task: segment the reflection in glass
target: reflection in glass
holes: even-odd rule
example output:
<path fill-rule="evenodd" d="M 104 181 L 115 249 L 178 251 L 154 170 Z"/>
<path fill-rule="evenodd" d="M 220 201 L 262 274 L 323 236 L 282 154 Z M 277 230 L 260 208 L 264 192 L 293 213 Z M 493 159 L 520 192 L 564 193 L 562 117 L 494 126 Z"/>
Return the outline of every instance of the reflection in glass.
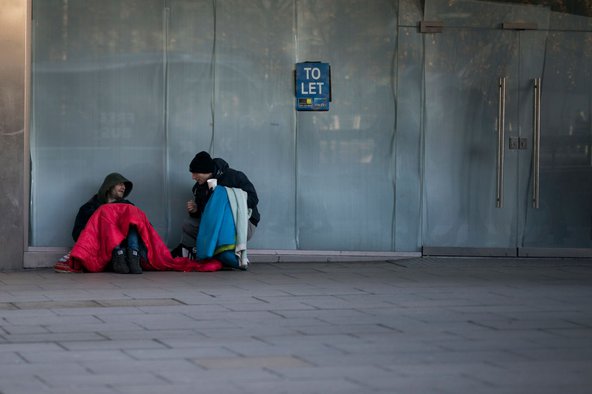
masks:
<path fill-rule="evenodd" d="M 323 61 L 331 64 L 333 101 L 329 113 L 297 113 L 297 182 L 298 188 L 297 213 L 298 245 L 301 249 L 324 250 L 354 250 L 387 251 L 394 248 L 393 224 L 394 208 L 394 176 L 391 165 L 394 131 L 393 60 L 396 41 L 395 28 L 396 14 L 391 1 L 367 1 L 362 8 L 358 1 L 335 0 L 322 2 L 308 0 L 297 2 L 298 61 Z"/>
<path fill-rule="evenodd" d="M 70 246 L 69 232 L 77 208 L 93 194 L 106 173 L 118 170 L 136 184 L 130 199 L 143 209 L 169 246 L 178 242 L 184 207 L 193 183 L 186 166 L 197 151 L 207 150 L 248 174 L 259 192 L 262 221 L 251 248 L 282 249 L 393 250 L 393 173 L 391 168 L 394 130 L 393 64 L 397 17 L 393 2 L 385 0 L 359 1 L 258 0 L 247 2 L 236 0 L 114 0 L 98 1 L 34 0 L 31 142 L 31 246 Z M 336 65 L 333 82 L 335 105 L 329 113 L 295 113 L 292 73 L 296 62 L 306 59 L 332 62 Z"/>
<path fill-rule="evenodd" d="M 117 171 L 132 180 L 135 187 L 130 199 L 140 207 L 150 213 L 153 226 L 162 233 L 166 233 L 166 212 L 163 208 L 164 170 L 163 98 L 162 5 L 159 0 L 133 1 L 114 0 L 85 2 L 79 1 L 44 0 L 33 2 L 33 27 L 31 137 L 31 246 L 63 246 L 71 244 L 70 230 L 78 208 L 96 192 L 106 174 Z"/>
<path fill-rule="evenodd" d="M 565 248 L 592 248 L 592 125 L 590 120 L 592 112 L 592 33 L 578 32 L 550 32 L 547 37 L 542 85 L 541 110 L 540 202 L 540 209 L 534 209 L 527 203 L 527 212 L 523 244 L 528 247 Z"/>

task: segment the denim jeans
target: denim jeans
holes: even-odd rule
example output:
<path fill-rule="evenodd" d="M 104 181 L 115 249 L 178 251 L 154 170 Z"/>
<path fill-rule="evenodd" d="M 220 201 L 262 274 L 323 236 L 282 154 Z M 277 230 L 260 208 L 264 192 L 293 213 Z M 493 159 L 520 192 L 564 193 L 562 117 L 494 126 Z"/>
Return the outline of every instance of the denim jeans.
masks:
<path fill-rule="evenodd" d="M 125 249 L 126 247 L 133 250 L 139 251 L 140 256 L 146 259 L 147 254 L 147 250 L 145 246 L 138 233 L 136 226 L 131 225 L 129 228 L 127 238 L 115 249 Z"/>
<path fill-rule="evenodd" d="M 133 250 L 139 251 L 140 249 L 140 240 L 137 229 L 135 226 L 130 226 L 126 240 L 127 242 L 127 247 Z"/>

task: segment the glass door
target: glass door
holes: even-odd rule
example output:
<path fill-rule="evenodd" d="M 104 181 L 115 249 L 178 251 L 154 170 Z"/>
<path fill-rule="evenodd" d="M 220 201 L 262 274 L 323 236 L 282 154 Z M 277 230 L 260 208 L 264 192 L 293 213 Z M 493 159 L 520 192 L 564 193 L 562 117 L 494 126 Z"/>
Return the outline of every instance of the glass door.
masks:
<path fill-rule="evenodd" d="M 452 3 L 442 0 L 430 0 L 426 2 L 425 21 L 441 21 L 445 27 L 442 33 L 424 35 L 425 60 L 424 123 L 424 178 L 422 230 L 424 254 L 535 256 L 592 256 L 592 18 L 552 12 L 549 8 L 462 0 Z"/>
<path fill-rule="evenodd" d="M 592 128 L 591 120 L 592 106 L 592 32 L 564 31 L 523 33 L 525 41 L 544 43 L 544 50 L 537 53 L 545 55 L 538 63 L 544 66 L 540 74 L 540 80 L 526 81 L 531 87 L 531 95 L 535 101 L 531 111 L 532 127 L 524 127 L 525 132 L 532 135 L 532 153 L 528 159 L 521 162 L 521 182 L 526 195 L 522 202 L 524 221 L 519 254 L 525 256 L 592 256 Z M 527 49 L 538 45 L 522 45 L 527 59 L 537 57 Z"/>
<path fill-rule="evenodd" d="M 451 28 L 439 33 L 425 35 L 424 171 L 423 214 L 423 241 L 425 254 L 511 255 L 516 253 L 517 225 L 517 150 L 510 150 L 506 141 L 517 134 L 519 41 L 518 32 L 489 29 L 475 29 Z"/>

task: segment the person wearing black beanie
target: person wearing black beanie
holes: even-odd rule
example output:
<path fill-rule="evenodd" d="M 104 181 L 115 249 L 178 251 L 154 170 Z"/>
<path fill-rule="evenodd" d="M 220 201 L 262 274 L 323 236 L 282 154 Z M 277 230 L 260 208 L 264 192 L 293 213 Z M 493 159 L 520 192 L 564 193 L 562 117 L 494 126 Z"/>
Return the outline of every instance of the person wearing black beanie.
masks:
<path fill-rule="evenodd" d="M 213 173 L 215 168 L 214 162 L 208 152 L 202 151 L 195 155 L 189 166 L 189 171 L 192 173 L 199 173 L 206 174 Z"/>
<path fill-rule="evenodd" d="M 243 190 L 247 193 L 247 207 L 251 209 L 252 213 L 249 219 L 248 227 L 247 240 L 252 237 L 260 220 L 260 215 L 257 206 L 259 200 L 254 186 L 247 176 L 243 172 L 230 168 L 227 162 L 220 158 L 212 158 L 209 153 L 205 151 L 201 151 L 194 156 L 189 165 L 189 170 L 192 175 L 192 179 L 196 182 L 192 188 L 193 198 L 186 203 L 186 209 L 189 215 L 183 224 L 181 242 L 172 252 L 173 256 L 179 256 L 183 255 L 183 249 L 190 251 L 195 247 L 199 224 L 201 217 L 212 191 L 209 189 L 207 181 L 210 179 L 216 179 L 217 185 L 235 188 L 239 188 Z"/>

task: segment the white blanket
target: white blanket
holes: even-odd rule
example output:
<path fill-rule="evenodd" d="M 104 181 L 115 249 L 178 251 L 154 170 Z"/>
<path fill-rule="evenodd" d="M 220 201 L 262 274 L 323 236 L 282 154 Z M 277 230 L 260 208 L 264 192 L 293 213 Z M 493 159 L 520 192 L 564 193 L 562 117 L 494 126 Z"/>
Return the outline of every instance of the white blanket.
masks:
<path fill-rule="evenodd" d="M 247 193 L 239 188 L 235 188 L 225 187 L 228 197 L 236 229 L 236 242 L 235 253 L 237 256 L 239 262 L 239 266 L 243 269 L 247 268 L 249 262 L 247 256 L 247 244 L 248 222 L 252 211 L 247 206 Z"/>

